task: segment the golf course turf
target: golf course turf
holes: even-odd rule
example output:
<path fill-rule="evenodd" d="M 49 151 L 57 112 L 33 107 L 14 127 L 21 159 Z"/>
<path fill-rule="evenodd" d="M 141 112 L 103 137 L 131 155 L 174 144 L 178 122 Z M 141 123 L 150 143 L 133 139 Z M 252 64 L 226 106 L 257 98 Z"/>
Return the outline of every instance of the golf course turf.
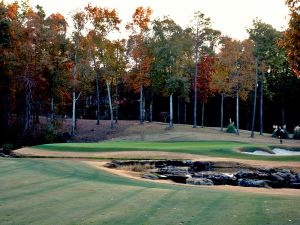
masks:
<path fill-rule="evenodd" d="M 216 157 L 259 160 L 282 161 L 300 161 L 300 156 L 284 156 L 276 157 L 253 155 L 249 155 L 241 153 L 236 149 L 242 149 L 246 151 L 253 151 L 259 149 L 264 149 L 271 150 L 271 146 L 260 144 L 249 144 L 240 142 L 222 141 L 193 141 L 169 142 L 137 141 L 104 141 L 106 142 L 90 143 L 63 143 L 49 144 L 34 146 L 35 149 L 66 152 L 110 152 L 133 151 L 160 151 L 178 153 L 186 153 Z"/>
<path fill-rule="evenodd" d="M 58 224 L 62 225 L 67 224 L 166 224 L 172 225 L 176 224 L 243 225 L 271 224 L 276 225 L 291 224 L 296 225 L 300 224 L 300 196 L 268 195 L 217 190 L 205 188 L 160 184 L 132 180 L 107 173 L 88 166 L 75 160 L 39 159 L 0 159 L 0 220 L 2 225 L 11 224 L 21 225 L 26 224 Z"/>

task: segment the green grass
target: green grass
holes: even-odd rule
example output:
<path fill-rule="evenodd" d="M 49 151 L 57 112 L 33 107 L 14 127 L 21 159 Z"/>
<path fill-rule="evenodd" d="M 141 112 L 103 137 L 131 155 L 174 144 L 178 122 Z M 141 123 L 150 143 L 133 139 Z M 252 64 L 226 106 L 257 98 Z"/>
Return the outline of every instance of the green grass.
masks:
<path fill-rule="evenodd" d="M 214 190 L 206 188 L 166 185 L 131 180 L 106 173 L 75 161 L 46 159 L 0 159 L 0 217 L 1 225 L 13 224 L 18 225 L 28 224 L 37 225 L 98 224 L 113 225 L 120 224 L 125 225 L 160 224 L 167 225 L 183 224 L 236 225 L 255 225 L 259 224 L 280 225 L 286 224 L 295 225 L 300 224 L 300 196 L 277 196 Z"/>
<path fill-rule="evenodd" d="M 221 141 L 181 142 L 155 142 L 133 141 L 105 141 L 107 142 L 91 143 L 64 143 L 50 144 L 40 145 L 33 147 L 42 150 L 64 151 L 73 152 L 106 152 L 129 151 L 161 151 L 179 153 L 186 153 L 216 157 L 238 158 L 241 159 L 264 160 L 277 161 L 300 161 L 300 156 L 281 156 L 277 157 L 267 156 L 259 156 L 243 154 L 238 152 L 234 149 L 240 148 L 245 150 L 252 151 L 256 149 L 270 149 L 270 147 L 262 144 L 258 145 L 243 143 L 239 142 Z"/>

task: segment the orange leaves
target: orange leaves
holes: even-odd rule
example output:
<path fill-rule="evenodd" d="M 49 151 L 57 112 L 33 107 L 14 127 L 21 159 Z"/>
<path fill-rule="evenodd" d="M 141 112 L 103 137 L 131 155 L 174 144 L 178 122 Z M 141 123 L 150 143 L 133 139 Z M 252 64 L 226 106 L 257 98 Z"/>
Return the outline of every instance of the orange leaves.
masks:
<path fill-rule="evenodd" d="M 136 30 L 135 26 L 136 28 L 137 26 L 140 30 L 140 32 L 144 31 L 144 30 L 148 29 L 148 26 L 150 22 L 150 16 L 151 16 L 153 12 L 151 8 L 149 7 L 145 8 L 141 7 L 137 7 L 139 8 L 136 8 L 135 12 L 132 16 L 133 22 L 126 25 L 126 29 L 129 29 Z"/>
<path fill-rule="evenodd" d="M 148 24 L 150 21 L 150 17 L 152 13 L 152 9 L 149 7 L 145 8 L 141 7 L 138 7 L 132 17 L 133 19 L 133 23 L 137 25 L 143 30 L 147 28 L 148 28 Z"/>
<path fill-rule="evenodd" d="M 12 19 L 11 20 L 15 19 L 16 15 L 17 16 L 19 5 L 18 7 L 18 3 L 15 2 L 15 3 L 8 5 L 6 13 L 8 18 Z"/>
<path fill-rule="evenodd" d="M 116 10 L 114 9 L 103 8 L 95 6 L 92 6 L 91 4 L 87 4 L 89 5 L 85 7 L 85 11 L 87 12 L 87 17 L 92 24 L 98 32 L 105 34 L 110 31 L 114 29 L 119 30 L 118 26 L 121 22 L 121 21 Z"/>
<path fill-rule="evenodd" d="M 51 14 L 47 19 L 48 22 L 51 30 L 55 32 L 66 32 L 67 27 L 67 23 L 63 15 L 62 15 L 58 13 L 54 14 Z"/>
<path fill-rule="evenodd" d="M 137 7 L 132 17 L 132 22 L 126 25 L 126 29 L 132 32 L 129 38 L 128 44 L 129 48 L 129 53 L 132 58 L 135 62 L 135 66 L 129 74 L 129 79 L 127 79 L 127 82 L 132 89 L 136 92 L 140 91 L 141 84 L 146 87 L 151 85 L 151 81 L 148 75 L 150 69 L 151 57 L 149 53 L 149 49 L 145 45 L 144 40 L 146 36 L 144 31 L 146 31 L 150 22 L 150 17 L 153 11 L 149 8 Z"/>
<path fill-rule="evenodd" d="M 290 16 L 289 27 L 285 33 L 285 37 L 284 39 L 283 46 L 285 47 L 287 54 L 288 61 L 291 68 L 296 75 L 296 76 L 300 78 L 300 40 L 300 29 L 299 25 L 300 21 L 300 16 L 299 12 L 300 10 L 300 5 L 298 0 L 286 0 L 286 4 L 288 5 L 290 12 Z"/>

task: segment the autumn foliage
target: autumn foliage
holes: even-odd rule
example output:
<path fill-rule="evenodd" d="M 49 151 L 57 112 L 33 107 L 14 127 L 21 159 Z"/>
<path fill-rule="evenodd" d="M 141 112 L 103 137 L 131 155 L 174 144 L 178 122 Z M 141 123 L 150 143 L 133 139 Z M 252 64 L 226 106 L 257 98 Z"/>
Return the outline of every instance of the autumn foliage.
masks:
<path fill-rule="evenodd" d="M 212 56 L 203 56 L 198 64 L 198 82 L 197 87 L 199 91 L 198 92 L 198 98 L 202 101 L 207 102 L 210 95 L 212 95 L 213 91 L 212 92 L 211 85 L 212 77 L 215 71 L 215 58 Z"/>
<path fill-rule="evenodd" d="M 291 115 L 290 124 L 298 124 L 299 119 L 295 102 L 299 102 L 300 79 L 299 64 L 300 60 L 299 49 L 299 4 L 297 0 L 285 0 L 291 15 L 288 30 L 281 32 L 258 20 L 250 30 L 250 38 L 241 41 L 226 37 L 222 37 L 220 32 L 212 28 L 211 20 L 201 12 L 195 13 L 195 21 L 187 27 L 183 28 L 168 16 L 152 20 L 153 10 L 148 7 L 138 7 L 134 10 L 130 21 L 124 28 L 117 10 L 90 4 L 83 8 L 71 13 L 71 25 L 60 12 L 47 15 L 41 6 L 31 7 L 28 1 L 16 2 L 9 5 L 0 0 L 0 129 L 4 135 L 0 137 L 0 144 L 13 142 L 21 136 L 25 140 L 35 140 L 28 134 L 41 130 L 40 115 L 45 116 L 52 127 L 56 118 L 71 117 L 75 127 L 75 119 L 80 117 L 100 120 L 109 118 L 135 119 L 139 116 L 142 123 L 147 113 L 156 120 L 160 120 L 160 112 L 169 110 L 171 100 L 177 111 L 178 122 L 183 121 L 181 117 L 184 113 L 186 122 L 195 118 L 197 123 L 197 109 L 201 106 L 196 104 L 192 116 L 192 101 L 201 100 L 204 112 L 204 103 L 217 102 L 209 100 L 221 96 L 224 117 L 238 117 L 238 109 L 236 115 L 228 115 L 232 105 L 223 107 L 223 104 L 236 104 L 241 99 L 240 107 L 242 128 L 246 127 L 245 111 L 249 112 L 254 99 L 254 87 L 260 86 L 261 99 L 266 100 L 265 109 L 280 108 L 281 112 L 270 119 Z M 126 38 L 122 38 L 121 32 L 126 27 Z M 279 47 L 273 42 L 283 38 Z M 196 97 L 192 95 L 193 88 L 197 92 Z M 211 110 L 211 105 L 207 104 L 207 111 Z M 256 56 L 259 62 L 256 70 Z M 261 78 L 255 84 L 255 77 Z M 206 114 L 212 117 L 215 113 Z M 267 73 L 269 67 L 271 71 Z"/>

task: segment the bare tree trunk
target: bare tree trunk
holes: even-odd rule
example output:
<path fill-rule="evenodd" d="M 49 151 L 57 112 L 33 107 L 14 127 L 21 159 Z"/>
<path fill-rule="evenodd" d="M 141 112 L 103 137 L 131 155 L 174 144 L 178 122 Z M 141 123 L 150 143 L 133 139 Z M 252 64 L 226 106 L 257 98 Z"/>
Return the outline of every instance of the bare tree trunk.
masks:
<path fill-rule="evenodd" d="M 151 91 L 151 98 L 150 102 L 149 111 L 150 115 L 149 116 L 150 118 L 149 119 L 151 123 L 153 120 L 153 91 Z"/>
<path fill-rule="evenodd" d="M 172 128 L 173 128 L 173 94 L 171 94 L 170 97 L 170 122 L 169 127 Z"/>
<path fill-rule="evenodd" d="M 54 120 L 54 82 L 52 78 L 51 96 L 50 107 L 50 117 L 52 123 Z"/>
<path fill-rule="evenodd" d="M 99 80 L 99 73 L 96 62 L 95 56 L 93 55 L 94 70 L 96 74 L 96 86 L 97 108 L 97 121 L 96 125 L 99 125 L 100 123 L 100 96 Z"/>
<path fill-rule="evenodd" d="M 201 127 L 204 128 L 204 118 L 205 104 L 203 99 L 202 106 L 202 114 L 201 123 Z"/>
<path fill-rule="evenodd" d="M 73 137 L 75 134 L 76 120 L 75 122 L 76 118 L 76 114 L 75 116 L 76 108 L 76 97 L 75 88 L 73 88 L 72 99 L 72 129 L 71 133 Z"/>
<path fill-rule="evenodd" d="M 109 84 L 107 79 L 106 81 L 107 90 L 108 94 L 109 102 L 110 109 L 111 123 L 111 130 L 114 126 L 113 121 L 113 113 L 112 104 L 110 90 Z"/>
<path fill-rule="evenodd" d="M 180 124 L 180 96 L 178 96 L 177 107 L 177 114 L 178 120 L 178 124 Z"/>
<path fill-rule="evenodd" d="M 251 137 L 254 138 L 254 131 L 255 121 L 256 107 L 257 91 L 258 75 L 258 60 L 259 60 L 257 56 L 256 59 L 256 75 L 255 79 L 254 100 L 253 111 L 252 120 L 252 124 Z"/>
<path fill-rule="evenodd" d="M 184 124 L 188 123 L 187 122 L 186 118 L 187 114 L 186 100 L 184 103 Z"/>
<path fill-rule="evenodd" d="M 144 120 L 143 115 L 144 114 L 143 110 L 144 112 L 143 107 L 143 86 L 141 83 L 140 92 L 140 124 L 143 124 Z"/>
<path fill-rule="evenodd" d="M 237 90 L 236 97 L 236 134 L 239 135 L 239 90 Z"/>
<path fill-rule="evenodd" d="M 52 93 L 51 100 L 50 113 L 51 121 L 55 120 L 54 119 L 54 97 Z"/>
<path fill-rule="evenodd" d="M 75 83 L 77 75 L 77 52 L 75 53 L 74 66 L 73 79 L 74 83 L 72 97 L 72 126 L 71 135 L 73 136 L 75 135 L 76 123 L 76 103 L 79 98 L 81 93 L 79 94 L 77 98 L 76 97 L 76 92 Z"/>
<path fill-rule="evenodd" d="M 196 35 L 195 52 L 195 66 L 194 83 L 194 115 L 193 128 L 196 128 L 197 126 L 197 85 L 198 69 L 198 48 L 199 36 L 198 29 L 197 27 Z"/>
<path fill-rule="evenodd" d="M 224 111 L 224 95 L 222 92 L 221 97 L 221 119 L 220 123 L 221 131 L 223 131 L 223 125 Z"/>
<path fill-rule="evenodd" d="M 285 113 L 284 104 L 284 100 L 282 100 L 282 104 L 281 117 L 281 126 L 284 127 L 285 123 Z"/>
<path fill-rule="evenodd" d="M 4 86 L 0 88 L 0 101 L 3 105 L 0 108 L 1 111 L 0 112 L 1 116 L 0 121 L 0 129 L 4 130 L 4 131 L 8 129 L 9 123 L 9 114 L 10 108 L 9 96 L 10 90 L 9 92 L 10 83 L 10 79 L 5 75 L 3 75 L 3 83 L 5 84 Z M 5 133 L 3 139 L 5 139 L 6 134 Z M 1 67 L 0 70 L 1 71 L 3 71 Z"/>
<path fill-rule="evenodd" d="M 27 76 L 28 68 L 26 68 L 24 79 L 25 95 L 24 107 L 23 124 L 23 131 L 25 131 L 29 130 L 30 126 L 30 122 L 31 104 L 31 82 Z"/>
<path fill-rule="evenodd" d="M 260 94 L 260 135 L 263 135 L 263 102 L 264 86 L 264 72 L 263 70 L 261 79 Z"/>
<path fill-rule="evenodd" d="M 147 120 L 146 119 L 146 115 L 145 104 L 146 104 L 145 99 L 146 99 L 144 95 L 143 97 L 143 121 Z"/>
<path fill-rule="evenodd" d="M 118 117 L 119 109 L 118 111 L 119 107 L 118 92 L 118 80 L 116 77 L 116 109 L 115 122 L 117 125 L 118 121 Z"/>

